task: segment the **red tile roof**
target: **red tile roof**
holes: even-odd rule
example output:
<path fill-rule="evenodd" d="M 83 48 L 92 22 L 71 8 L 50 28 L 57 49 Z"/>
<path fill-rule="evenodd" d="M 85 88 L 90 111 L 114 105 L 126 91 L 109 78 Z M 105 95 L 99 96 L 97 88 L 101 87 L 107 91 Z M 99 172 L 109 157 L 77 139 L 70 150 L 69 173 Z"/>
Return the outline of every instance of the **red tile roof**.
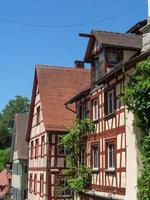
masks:
<path fill-rule="evenodd" d="M 29 119 L 27 137 L 28 141 L 31 128 L 31 124 L 33 111 L 35 94 L 37 83 L 38 83 L 39 90 L 41 102 L 41 107 L 43 114 L 43 118 L 45 127 L 47 131 L 51 130 L 52 131 L 66 131 L 66 128 L 71 126 L 73 121 L 75 118 L 75 113 L 74 113 L 70 111 L 65 108 L 65 103 L 80 90 L 86 86 L 88 84 L 90 84 L 90 70 L 71 68 L 63 67 L 47 66 L 38 66 L 40 65 L 36 66 L 34 83 L 33 90 L 30 114 Z M 74 109 L 74 105 L 72 108 Z"/>
<path fill-rule="evenodd" d="M 9 184 L 9 182 L 7 170 L 3 170 L 0 174 L 0 186 L 5 186 Z"/>

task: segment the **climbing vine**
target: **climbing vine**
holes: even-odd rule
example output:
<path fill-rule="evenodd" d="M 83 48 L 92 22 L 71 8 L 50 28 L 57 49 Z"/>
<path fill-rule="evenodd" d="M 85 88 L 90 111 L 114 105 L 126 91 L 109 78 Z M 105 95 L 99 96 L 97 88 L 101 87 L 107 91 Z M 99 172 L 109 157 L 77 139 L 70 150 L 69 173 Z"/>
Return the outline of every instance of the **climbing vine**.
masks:
<path fill-rule="evenodd" d="M 94 131 L 95 127 L 95 125 L 88 119 L 81 120 L 77 119 L 74 123 L 74 126 L 68 130 L 68 134 L 62 137 L 61 144 L 64 145 L 64 146 L 68 152 L 67 157 L 67 159 L 70 165 L 70 168 L 66 170 L 64 170 L 63 174 L 66 175 L 69 188 L 76 193 L 82 190 L 86 189 L 90 182 L 90 170 L 87 166 L 79 164 L 79 156 L 81 144 L 80 145 L 81 138 Z"/>
<path fill-rule="evenodd" d="M 143 134 L 141 140 L 139 144 L 140 154 L 141 152 L 142 165 L 138 179 L 137 188 L 138 186 L 138 199 L 141 200 L 149 200 L 150 198 L 150 58 L 146 58 L 148 59 L 137 64 L 137 67 L 135 72 L 128 83 L 125 89 L 125 102 L 127 106 L 129 111 L 132 111 L 135 117 L 136 121 L 136 125 L 141 129 Z"/>

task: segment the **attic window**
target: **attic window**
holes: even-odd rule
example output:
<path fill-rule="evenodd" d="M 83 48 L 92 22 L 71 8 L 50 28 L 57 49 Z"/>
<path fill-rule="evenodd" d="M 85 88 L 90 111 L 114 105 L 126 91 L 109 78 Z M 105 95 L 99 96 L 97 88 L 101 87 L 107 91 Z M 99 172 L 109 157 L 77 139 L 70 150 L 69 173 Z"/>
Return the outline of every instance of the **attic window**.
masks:
<path fill-rule="evenodd" d="M 118 64 L 122 59 L 122 51 L 118 50 L 108 50 L 107 54 L 109 66 L 110 65 Z"/>

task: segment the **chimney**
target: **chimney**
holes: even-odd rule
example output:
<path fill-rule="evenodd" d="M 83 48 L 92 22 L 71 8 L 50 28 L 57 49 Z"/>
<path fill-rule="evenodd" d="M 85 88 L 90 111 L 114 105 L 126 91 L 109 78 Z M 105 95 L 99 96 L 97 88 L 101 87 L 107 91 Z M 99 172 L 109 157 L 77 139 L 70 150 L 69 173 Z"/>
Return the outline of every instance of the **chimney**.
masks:
<path fill-rule="evenodd" d="M 74 61 L 75 65 L 75 68 L 78 69 L 84 69 L 84 62 L 79 60 L 75 60 L 77 61 Z"/>
<path fill-rule="evenodd" d="M 142 52 L 149 52 L 150 50 L 150 0 L 148 0 L 148 15 L 146 27 L 145 25 L 141 30 L 141 31 L 143 35 L 143 41 L 142 44 L 143 42 L 142 47 Z"/>

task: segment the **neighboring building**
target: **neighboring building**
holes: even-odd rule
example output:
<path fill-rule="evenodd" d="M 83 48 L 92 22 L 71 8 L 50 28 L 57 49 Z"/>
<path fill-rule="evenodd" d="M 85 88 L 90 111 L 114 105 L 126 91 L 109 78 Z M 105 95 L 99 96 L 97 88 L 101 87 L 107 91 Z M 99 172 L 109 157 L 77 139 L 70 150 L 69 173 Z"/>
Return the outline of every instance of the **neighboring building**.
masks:
<path fill-rule="evenodd" d="M 76 60 L 76 67 L 74 68 L 61 67 L 49 66 L 36 66 L 35 73 L 32 96 L 30 113 L 29 118 L 27 135 L 27 139 L 29 143 L 29 160 L 28 183 L 28 200 L 50 200 L 63 199 L 70 196 L 72 191 L 66 190 L 61 193 L 58 192 L 57 187 L 60 185 L 65 187 L 66 182 L 64 177 L 60 175 L 61 170 L 67 167 L 66 156 L 66 151 L 63 146 L 59 144 L 60 137 L 67 132 L 67 128 L 72 126 L 73 122 L 75 118 L 75 112 L 71 112 L 68 110 L 75 110 L 74 104 L 67 109 L 64 104 L 70 97 L 74 95 L 90 81 L 90 70 L 85 70 L 82 62 Z"/>
<path fill-rule="evenodd" d="M 11 147 L 12 151 L 11 153 L 12 171 L 12 185 L 11 183 L 12 189 L 12 199 L 15 200 L 23 200 L 27 199 L 27 185 L 28 161 L 28 144 L 26 140 L 27 125 L 28 119 L 28 115 L 22 114 L 17 114 L 15 115 L 14 130 L 13 128 L 12 143 Z"/>
<path fill-rule="evenodd" d="M 137 62 L 147 58 L 150 54 L 150 52 L 141 53 L 142 45 L 142 36 L 140 35 L 138 29 L 142 28 L 145 24 L 146 23 L 139 23 L 137 30 L 137 26 L 132 27 L 132 34 L 128 33 L 119 33 L 99 31 L 92 31 L 91 34 L 79 34 L 83 37 L 90 37 L 85 55 L 84 62 L 91 64 L 91 85 L 87 84 L 87 88 L 79 92 L 67 102 L 68 106 L 75 102 L 77 110 L 77 117 L 82 119 L 86 117 L 90 118 L 95 123 L 96 129 L 95 133 L 90 134 L 81 141 L 81 151 L 80 160 L 84 162 L 91 169 L 92 175 L 91 185 L 88 192 L 80 192 L 80 198 L 87 200 L 98 199 L 102 200 L 106 199 L 111 200 L 111 199 L 118 200 L 122 199 L 125 200 L 136 200 L 138 167 L 139 165 L 137 143 L 140 136 L 139 130 L 133 125 L 133 115 L 128 111 L 121 98 L 124 94 L 124 87 L 134 72 Z"/>
<path fill-rule="evenodd" d="M 6 197 L 10 190 L 10 185 L 11 177 L 11 173 L 6 169 L 4 170 L 0 173 L 0 200 L 8 199 L 6 198 L 8 197 Z"/>

